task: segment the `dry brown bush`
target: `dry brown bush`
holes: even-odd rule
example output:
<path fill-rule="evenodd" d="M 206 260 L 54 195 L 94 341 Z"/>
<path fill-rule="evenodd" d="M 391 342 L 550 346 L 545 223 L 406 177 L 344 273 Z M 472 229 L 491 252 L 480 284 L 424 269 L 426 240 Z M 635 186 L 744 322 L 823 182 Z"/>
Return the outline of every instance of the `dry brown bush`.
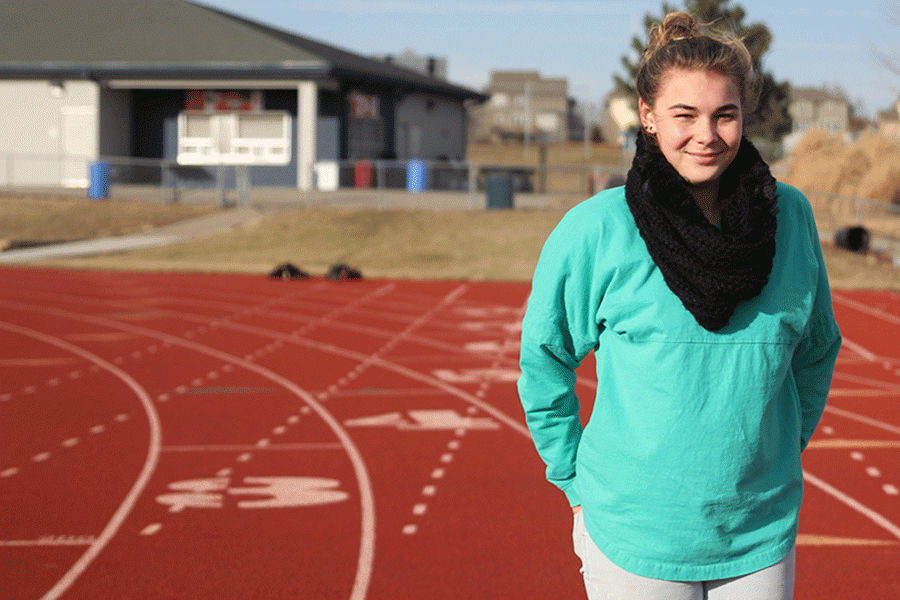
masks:
<path fill-rule="evenodd" d="M 851 143 L 846 143 L 841 136 L 829 134 L 821 130 L 812 130 L 800 141 L 791 154 L 785 181 L 805 191 L 835 193 L 843 196 L 865 198 L 888 202 L 900 202 L 900 143 L 874 134 L 866 135 Z"/>

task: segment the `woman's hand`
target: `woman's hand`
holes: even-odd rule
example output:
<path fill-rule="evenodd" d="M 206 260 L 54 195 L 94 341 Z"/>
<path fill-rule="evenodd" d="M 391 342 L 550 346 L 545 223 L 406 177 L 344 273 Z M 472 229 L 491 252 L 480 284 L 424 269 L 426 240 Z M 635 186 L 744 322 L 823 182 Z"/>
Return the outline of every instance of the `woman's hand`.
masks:
<path fill-rule="evenodd" d="M 573 514 L 576 514 L 582 511 L 582 506 L 581 505 L 577 505 L 572 507 Z"/>

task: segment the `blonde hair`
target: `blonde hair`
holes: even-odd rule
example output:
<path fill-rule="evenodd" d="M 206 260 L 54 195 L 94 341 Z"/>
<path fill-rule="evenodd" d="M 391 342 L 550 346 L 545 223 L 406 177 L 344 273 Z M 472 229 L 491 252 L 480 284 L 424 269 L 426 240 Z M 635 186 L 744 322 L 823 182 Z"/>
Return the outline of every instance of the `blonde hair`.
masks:
<path fill-rule="evenodd" d="M 752 58 L 748 49 L 740 38 L 729 32 L 714 32 L 698 24 L 692 16 L 683 12 L 672 12 L 667 15 L 662 24 L 655 24 L 650 30 L 648 44 L 642 55 L 636 80 L 636 88 L 639 98 L 652 107 L 660 92 L 664 77 L 670 69 L 699 70 L 713 70 L 733 79 L 738 87 L 745 115 L 753 110 L 757 97 L 756 76 Z"/>

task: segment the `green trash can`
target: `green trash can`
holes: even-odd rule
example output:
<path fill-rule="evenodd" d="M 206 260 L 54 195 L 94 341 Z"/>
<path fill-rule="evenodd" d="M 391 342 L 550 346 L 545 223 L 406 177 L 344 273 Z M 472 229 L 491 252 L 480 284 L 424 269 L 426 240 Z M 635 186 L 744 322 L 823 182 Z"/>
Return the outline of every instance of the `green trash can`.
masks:
<path fill-rule="evenodd" d="M 509 209 L 513 208 L 513 179 L 511 175 L 505 174 L 494 174 L 486 177 L 485 183 L 485 187 L 487 203 L 486 205 L 488 209 Z"/>

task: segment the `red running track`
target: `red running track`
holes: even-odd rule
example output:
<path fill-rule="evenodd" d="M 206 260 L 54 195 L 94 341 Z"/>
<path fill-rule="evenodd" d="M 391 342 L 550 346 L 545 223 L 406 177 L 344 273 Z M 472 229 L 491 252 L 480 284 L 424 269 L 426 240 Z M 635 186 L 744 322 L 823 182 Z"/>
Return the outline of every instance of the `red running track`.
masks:
<path fill-rule="evenodd" d="M 0 599 L 99 598 L 133 599 L 316 598 L 341 600 L 584 597 L 570 538 L 571 517 L 562 495 L 547 483 L 524 424 L 516 393 L 519 322 L 528 292 L 527 284 L 397 281 L 278 281 L 256 276 L 144 274 L 0 268 Z M 845 339 L 828 408 L 804 459 L 807 481 L 798 552 L 797 598 L 900 598 L 896 568 L 900 561 L 900 346 L 900 295 L 881 292 L 835 292 L 835 306 Z M 580 395 L 589 400 L 596 385 L 589 363 L 579 377 Z"/>

